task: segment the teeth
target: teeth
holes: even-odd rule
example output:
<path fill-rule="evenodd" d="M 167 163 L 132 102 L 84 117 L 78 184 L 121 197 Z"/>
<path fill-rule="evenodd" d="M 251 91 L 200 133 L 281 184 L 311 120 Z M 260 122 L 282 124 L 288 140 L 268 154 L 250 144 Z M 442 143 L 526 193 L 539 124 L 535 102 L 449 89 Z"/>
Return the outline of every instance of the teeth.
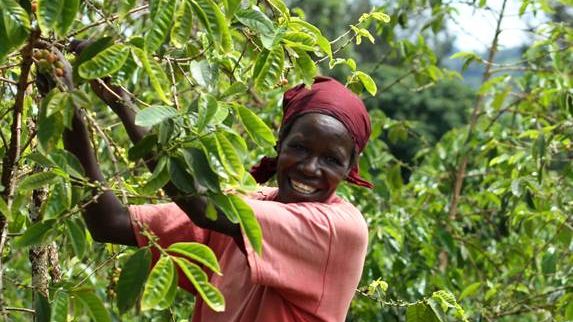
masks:
<path fill-rule="evenodd" d="M 314 188 L 297 181 L 291 180 L 291 184 L 294 190 L 301 193 L 309 194 L 314 193 L 317 189 Z"/>

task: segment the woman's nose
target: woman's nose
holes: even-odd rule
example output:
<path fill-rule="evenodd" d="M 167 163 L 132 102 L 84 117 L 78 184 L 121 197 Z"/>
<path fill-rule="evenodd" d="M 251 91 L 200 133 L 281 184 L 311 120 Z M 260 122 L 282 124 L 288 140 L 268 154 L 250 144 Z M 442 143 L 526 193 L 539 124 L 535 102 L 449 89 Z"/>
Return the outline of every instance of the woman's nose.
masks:
<path fill-rule="evenodd" d="M 318 159 L 317 157 L 309 157 L 301 161 L 300 167 L 302 172 L 302 173 L 308 176 L 315 176 L 319 174 L 320 169 Z"/>

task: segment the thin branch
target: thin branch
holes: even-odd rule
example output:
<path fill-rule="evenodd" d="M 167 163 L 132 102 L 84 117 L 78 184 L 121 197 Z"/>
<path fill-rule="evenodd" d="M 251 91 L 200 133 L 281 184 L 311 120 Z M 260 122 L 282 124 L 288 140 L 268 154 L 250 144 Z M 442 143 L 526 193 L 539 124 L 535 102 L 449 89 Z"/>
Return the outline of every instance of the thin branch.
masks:
<path fill-rule="evenodd" d="M 413 68 L 411 69 L 402 75 L 389 84 L 385 86 L 381 89 L 379 91 L 380 93 L 384 93 L 385 92 L 389 89 L 395 85 L 399 83 L 406 78 L 415 72 L 416 72 L 417 68 Z"/>
<path fill-rule="evenodd" d="M 110 140 L 105 132 L 101 128 L 94 118 L 86 112 L 84 115 L 91 125 L 101 137 L 105 143 L 108 149 L 110 158 L 114 167 L 114 176 L 117 182 L 121 182 L 121 173 L 118 161 L 115 155 L 115 153 L 118 149 L 117 145 Z M 127 195 L 124 189 L 120 189 L 122 198 L 123 205 L 128 203 Z"/>
<path fill-rule="evenodd" d="M 172 86 L 171 87 L 173 97 L 173 101 L 175 106 L 177 110 L 180 110 L 179 102 L 175 76 L 174 69 L 170 60 L 167 60 L 167 61 L 169 68 L 171 79 Z"/>
<path fill-rule="evenodd" d="M 10 64 L 2 66 L 0 66 L 0 70 L 10 69 L 16 67 L 20 66 L 20 63 L 16 63 L 14 64 Z"/>
<path fill-rule="evenodd" d="M 67 35 L 68 39 L 75 36 L 94 27 L 98 26 L 105 23 L 119 19 L 121 17 L 118 13 L 118 15 L 114 15 L 110 17 L 107 17 L 107 19 L 102 19 L 82 28 Z M 141 6 L 133 9 L 127 12 L 127 16 L 128 15 L 147 9 L 149 5 L 143 5 Z"/>
<path fill-rule="evenodd" d="M 2 77 L 0 77 L 0 81 L 15 85 L 18 85 L 18 83 L 19 82 L 15 81 Z"/>
<path fill-rule="evenodd" d="M 95 274 L 103 267 L 108 264 L 120 254 L 119 252 L 114 254 L 113 255 L 101 263 L 89 274 L 83 279 L 77 283 L 71 288 L 74 289 L 75 289 L 79 287 L 84 283 L 91 277 Z"/>
<path fill-rule="evenodd" d="M 26 45 L 20 52 L 22 59 L 20 71 L 20 75 L 17 87 L 17 92 L 13 108 L 13 112 L 10 143 L 8 147 L 3 161 L 2 170 L 1 183 L 4 187 L 1 197 L 6 201 L 8 207 L 11 207 L 14 189 L 13 182 L 13 177 L 15 172 L 16 162 L 19 158 L 20 148 L 22 117 L 24 106 L 24 100 L 29 83 L 28 79 L 33 61 L 32 57 L 33 49 L 36 40 L 40 33 L 36 28 L 31 34 Z M 6 217 L 0 214 L 0 254 L 2 254 L 5 246 L 7 229 L 7 225 Z M 0 257 L 0 290 L 3 290 L 3 264 Z M 4 315 L 4 301 L 3 294 L 0 292 L 0 314 Z"/>
<path fill-rule="evenodd" d="M 344 44 L 336 49 L 332 54 L 333 56 L 350 44 L 356 37 L 357 35 L 355 34 L 347 40 Z M 315 62 L 317 65 L 323 62 L 330 57 L 327 55 Z M 350 30 L 347 32 L 348 33 Z"/>
<path fill-rule="evenodd" d="M 35 314 L 35 310 L 27 308 L 13 307 L 4 307 L 4 310 L 7 311 L 12 311 L 23 312 L 33 314 Z"/>
<path fill-rule="evenodd" d="M 468 153 L 464 153 L 457 169 L 449 211 L 449 216 L 450 220 L 455 220 L 457 213 L 457 208 L 459 200 L 468 161 Z M 468 144 L 473 136 L 473 132 L 476 126 L 479 115 L 480 109 L 485 101 L 485 94 L 479 94 L 476 100 L 472 113 L 465 143 Z M 499 15 L 494 36 L 488 55 L 488 61 L 493 62 L 497 51 L 499 36 L 501 33 L 501 23 L 503 19 L 507 0 L 504 0 Z M 486 65 L 482 79 L 482 83 L 486 82 L 491 76 L 491 65 Z"/>
<path fill-rule="evenodd" d="M 189 77 L 185 71 L 183 69 L 180 64 L 181 63 L 175 62 L 176 65 L 183 75 L 184 77 L 189 83 L 191 87 L 195 87 L 196 85 Z"/>
<path fill-rule="evenodd" d="M 240 63 L 240 62 L 244 56 L 245 53 L 247 48 L 248 47 L 246 43 L 245 43 L 244 47 L 240 55 L 231 72 L 231 76 L 234 78 L 235 78 L 234 75 L 236 70 Z"/>

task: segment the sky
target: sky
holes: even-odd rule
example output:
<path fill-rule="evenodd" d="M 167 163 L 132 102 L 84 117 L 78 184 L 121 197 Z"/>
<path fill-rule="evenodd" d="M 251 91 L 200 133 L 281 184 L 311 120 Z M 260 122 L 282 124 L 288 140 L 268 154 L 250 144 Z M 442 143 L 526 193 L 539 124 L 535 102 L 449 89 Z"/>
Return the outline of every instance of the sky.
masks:
<path fill-rule="evenodd" d="M 472 6 L 464 4 L 457 4 L 453 6 L 460 12 L 455 22 L 450 22 L 448 27 L 456 38 L 456 47 L 461 51 L 470 51 L 481 52 L 488 48 L 493 38 L 497 19 L 503 1 L 499 0 L 488 0 L 487 5 L 494 11 L 482 10 L 475 10 Z M 508 0 L 505 11 L 505 17 L 502 21 L 501 29 L 504 31 L 500 34 L 499 45 L 503 48 L 517 47 L 525 43 L 531 38 L 531 33 L 524 31 L 531 25 L 535 25 L 547 19 L 539 11 L 536 17 L 534 16 L 530 7 L 522 17 L 518 15 L 522 0 Z"/>

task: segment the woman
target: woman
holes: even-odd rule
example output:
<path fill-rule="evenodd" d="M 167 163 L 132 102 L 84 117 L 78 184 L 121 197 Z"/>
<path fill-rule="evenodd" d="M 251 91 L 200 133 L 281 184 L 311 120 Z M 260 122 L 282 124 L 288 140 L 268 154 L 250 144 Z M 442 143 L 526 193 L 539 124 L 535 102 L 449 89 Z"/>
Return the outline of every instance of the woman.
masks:
<path fill-rule="evenodd" d="M 263 256 L 257 255 L 251 248 L 238 225 L 231 222 L 222 214 L 215 222 L 204 217 L 207 203 L 203 197 L 191 197 L 179 198 L 175 187 L 169 183 L 164 189 L 176 202 L 167 204 L 124 207 L 110 191 L 100 196 L 97 202 L 87 207 L 84 215 L 88 228 L 95 240 L 128 245 L 146 246 L 148 241 L 139 228 L 146 225 L 159 239 L 159 244 L 165 247 L 176 242 L 201 242 L 212 248 L 218 258 L 223 275 L 210 274 L 210 282 L 220 289 L 226 300 L 226 311 L 217 313 L 213 311 L 197 296 L 193 321 L 255 322 L 280 321 L 343 321 L 360 278 L 367 247 L 367 228 L 361 213 L 350 204 L 336 196 L 335 191 L 342 179 L 364 187 L 372 187 L 358 175 L 358 156 L 364 148 L 370 133 L 370 122 L 368 114 L 361 100 L 336 80 L 319 76 L 310 90 L 300 85 L 286 92 L 283 101 L 284 115 L 277 145 L 277 158 L 265 158 L 250 172 L 259 183 L 265 182 L 276 173 L 278 188 L 265 188 L 253 196 L 243 198 L 252 208 L 261 225 L 263 236 Z M 77 156 L 91 179 L 98 182 L 104 180 L 90 145 L 87 132 L 79 113 L 75 113 L 72 130 L 65 132 L 65 148 Z M 120 117 L 131 139 L 136 143 L 145 135 L 146 129 L 135 126 L 133 111 L 126 106 L 121 89 L 105 86 L 92 84 L 95 91 Z M 180 273 L 180 285 L 191 291 L 190 284 Z"/>

